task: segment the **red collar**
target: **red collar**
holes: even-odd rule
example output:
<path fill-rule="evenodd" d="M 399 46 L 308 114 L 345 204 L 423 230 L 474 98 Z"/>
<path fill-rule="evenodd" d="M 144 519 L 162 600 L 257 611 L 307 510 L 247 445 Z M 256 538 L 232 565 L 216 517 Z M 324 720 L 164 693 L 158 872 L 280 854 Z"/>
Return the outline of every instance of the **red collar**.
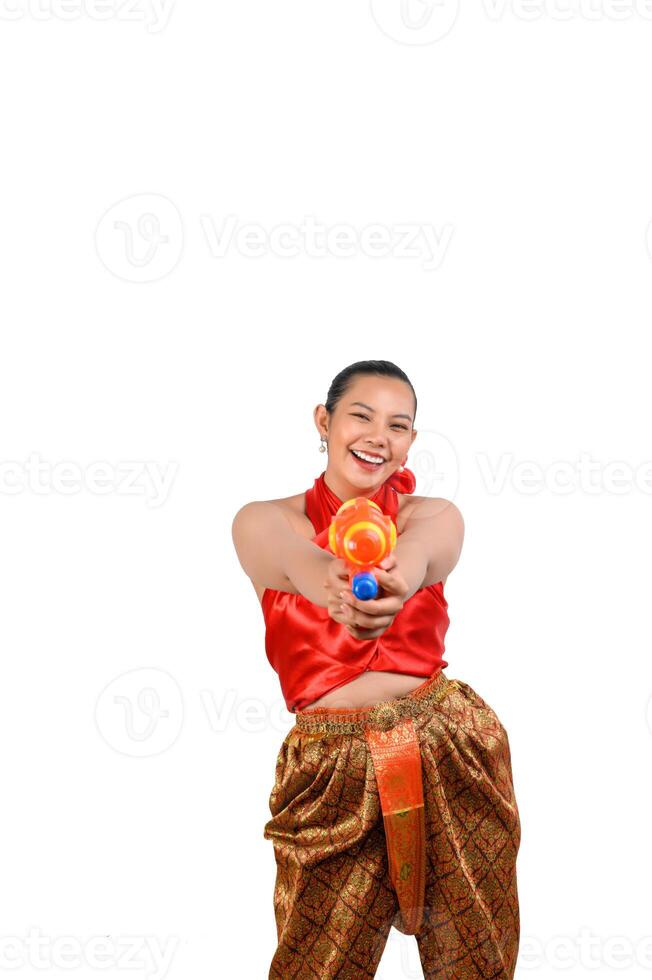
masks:
<path fill-rule="evenodd" d="M 305 507 L 306 513 L 318 535 L 330 525 L 331 519 L 343 502 L 337 496 L 327 485 L 324 478 L 325 470 L 314 482 L 313 487 L 306 491 L 305 498 Z M 382 511 L 395 521 L 398 513 L 398 493 L 412 494 L 416 486 L 416 479 L 413 472 L 408 467 L 393 473 L 370 499 L 379 505 Z"/>

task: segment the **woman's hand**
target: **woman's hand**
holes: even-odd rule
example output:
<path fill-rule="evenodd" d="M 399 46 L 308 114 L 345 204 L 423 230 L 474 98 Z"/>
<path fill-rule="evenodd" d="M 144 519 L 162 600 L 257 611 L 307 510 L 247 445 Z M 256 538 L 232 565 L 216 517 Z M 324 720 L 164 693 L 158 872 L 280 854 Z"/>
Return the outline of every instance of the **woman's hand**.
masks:
<path fill-rule="evenodd" d="M 348 584 L 349 575 L 345 560 L 335 558 L 331 561 L 324 585 L 328 594 L 328 607 L 331 618 L 345 626 L 353 637 L 362 640 L 374 638 L 383 634 L 389 627 L 402 607 L 409 588 L 400 572 L 395 555 L 391 555 L 372 571 L 379 584 L 379 598 L 372 600 L 360 600 L 355 597 Z"/>

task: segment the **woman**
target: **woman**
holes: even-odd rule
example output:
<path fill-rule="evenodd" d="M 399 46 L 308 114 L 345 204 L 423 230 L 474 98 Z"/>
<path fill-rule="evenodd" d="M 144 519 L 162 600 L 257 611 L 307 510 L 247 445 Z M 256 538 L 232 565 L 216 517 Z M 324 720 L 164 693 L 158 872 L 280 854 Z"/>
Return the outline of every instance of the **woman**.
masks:
<path fill-rule="evenodd" d="M 266 621 L 266 653 L 279 678 L 288 709 L 297 720 L 280 747 L 264 836 L 273 841 L 277 870 L 273 901 L 279 942 L 270 967 L 269 978 L 373 978 L 391 926 L 416 937 L 425 978 L 513 978 L 519 943 L 519 911 L 515 863 L 522 833 L 513 785 L 508 734 L 493 710 L 467 683 L 445 676 L 444 639 L 449 621 L 443 587 L 461 552 L 464 525 L 458 508 L 451 501 L 413 496 L 414 476 L 405 466 L 415 431 L 416 395 L 407 375 L 390 361 L 361 361 L 348 366 L 333 379 L 326 402 L 315 407 L 314 418 L 329 464 L 308 491 L 290 497 L 246 504 L 233 519 L 233 539 L 242 567 L 253 582 Z M 374 572 L 381 588 L 378 599 L 361 601 L 350 590 L 347 566 L 328 549 L 328 527 L 341 502 L 359 496 L 370 498 L 396 522 L 398 538 L 394 553 Z"/>

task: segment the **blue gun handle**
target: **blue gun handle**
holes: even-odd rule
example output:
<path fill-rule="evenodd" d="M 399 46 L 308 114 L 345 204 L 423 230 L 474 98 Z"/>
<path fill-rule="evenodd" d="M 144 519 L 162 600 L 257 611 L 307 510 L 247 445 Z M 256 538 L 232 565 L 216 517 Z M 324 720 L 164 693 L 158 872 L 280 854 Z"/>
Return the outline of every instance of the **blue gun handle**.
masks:
<path fill-rule="evenodd" d="M 360 600 L 364 601 L 376 598 L 378 594 L 378 584 L 374 575 L 370 572 L 361 572 L 354 575 L 351 588 L 355 596 Z"/>

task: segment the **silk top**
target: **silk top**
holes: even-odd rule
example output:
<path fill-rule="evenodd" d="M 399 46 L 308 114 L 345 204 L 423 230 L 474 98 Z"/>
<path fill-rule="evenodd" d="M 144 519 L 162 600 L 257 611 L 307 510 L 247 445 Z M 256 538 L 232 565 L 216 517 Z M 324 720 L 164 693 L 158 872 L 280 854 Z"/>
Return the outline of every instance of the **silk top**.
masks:
<path fill-rule="evenodd" d="M 266 626 L 265 645 L 268 660 L 277 673 L 287 708 L 291 712 L 300 711 L 317 699 L 368 670 L 385 671 L 428 677 L 438 669 L 448 666 L 443 656 L 449 620 L 442 582 L 422 587 L 406 601 L 390 626 L 381 636 L 365 640 L 355 639 L 344 626 L 331 618 L 327 608 L 316 605 L 302 595 L 266 588 L 261 603 Z M 332 518 L 342 503 L 326 484 L 323 472 L 305 494 L 305 510 L 315 532 L 312 541 L 332 554 L 328 542 L 328 529 Z M 411 470 L 404 468 L 392 475 L 371 498 L 396 523 L 399 502 L 397 492 L 413 493 L 416 482 Z"/>

